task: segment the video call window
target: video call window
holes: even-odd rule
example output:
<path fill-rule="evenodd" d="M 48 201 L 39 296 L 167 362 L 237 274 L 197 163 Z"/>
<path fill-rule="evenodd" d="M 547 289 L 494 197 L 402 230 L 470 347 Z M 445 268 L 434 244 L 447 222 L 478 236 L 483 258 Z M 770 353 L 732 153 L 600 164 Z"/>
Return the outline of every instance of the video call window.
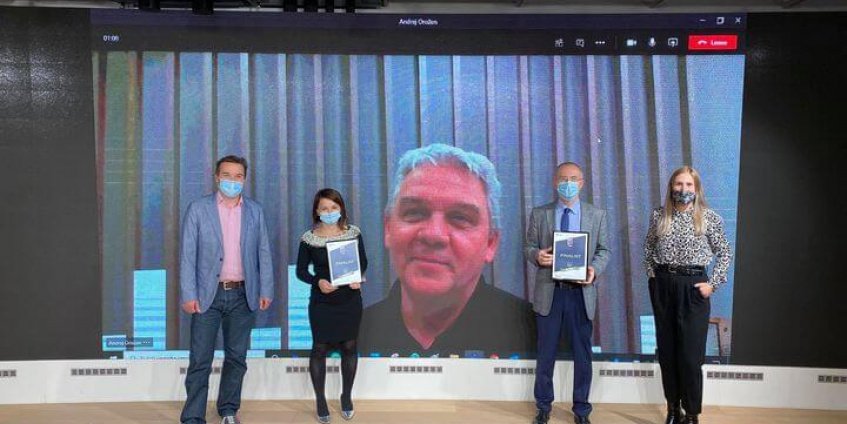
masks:
<path fill-rule="evenodd" d="M 655 331 L 643 265 L 644 241 L 652 209 L 660 205 L 671 172 L 685 163 L 697 168 L 709 190 L 707 201 L 724 219 L 728 240 L 735 243 L 744 66 L 744 15 L 696 15 L 484 16 L 471 19 L 456 15 L 425 17 L 392 15 L 297 17 L 231 13 L 205 18 L 175 11 L 153 15 L 130 11 L 92 10 L 92 63 L 101 231 L 104 357 L 188 357 L 189 316 L 179 311 L 177 268 L 181 217 L 190 201 L 213 191 L 214 161 L 228 153 L 246 157 L 250 164 L 244 193 L 262 203 L 271 235 L 276 275 L 275 303 L 259 316 L 251 338 L 251 356 L 295 355 L 311 346 L 307 311 L 309 288 L 294 273 L 299 237 L 310 225 L 312 196 L 319 188 L 332 187 L 344 194 L 352 223 L 361 228 L 369 265 L 362 291 L 365 307 L 361 336 L 362 355 L 391 356 L 534 357 L 534 330 L 531 306 L 533 266 L 524 260 L 522 251 L 529 209 L 554 200 L 553 173 L 558 162 L 578 162 L 586 173 L 582 199 L 608 210 L 612 258 L 597 283 L 598 309 L 594 327 L 594 352 L 614 358 L 638 358 L 655 354 Z M 430 313 L 456 308 L 456 292 L 474 291 L 452 328 L 430 343 L 422 343 L 405 332 L 399 296 L 403 289 L 420 296 Z M 713 327 L 731 328 L 733 271 L 712 303 Z M 708 356 L 728 356 L 732 346 L 711 329 Z M 418 241 L 438 245 L 424 257 L 413 248 Z"/>

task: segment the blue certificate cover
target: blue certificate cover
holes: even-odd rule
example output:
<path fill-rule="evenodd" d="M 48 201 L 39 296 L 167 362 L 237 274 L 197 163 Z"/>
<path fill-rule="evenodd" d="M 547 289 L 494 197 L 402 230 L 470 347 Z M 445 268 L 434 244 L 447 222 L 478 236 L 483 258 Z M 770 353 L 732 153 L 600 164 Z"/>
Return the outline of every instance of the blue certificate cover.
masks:
<path fill-rule="evenodd" d="M 589 237 L 588 233 L 582 232 L 555 232 L 554 239 L 553 253 L 554 257 L 553 268 L 553 279 L 559 280 L 578 281 L 585 281 L 588 277 L 588 241 Z"/>
<path fill-rule="evenodd" d="M 358 249 L 358 240 L 354 240 L 331 242 L 327 242 L 327 250 L 330 268 L 331 282 L 333 286 L 340 286 L 362 281 L 362 279 Z"/>

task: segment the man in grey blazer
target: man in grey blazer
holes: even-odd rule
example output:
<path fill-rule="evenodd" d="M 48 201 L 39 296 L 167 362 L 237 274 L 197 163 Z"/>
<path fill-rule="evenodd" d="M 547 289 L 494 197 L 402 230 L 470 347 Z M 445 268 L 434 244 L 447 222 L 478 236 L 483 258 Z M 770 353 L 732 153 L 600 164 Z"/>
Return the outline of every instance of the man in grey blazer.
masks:
<path fill-rule="evenodd" d="M 180 258 L 180 293 L 182 309 L 191 315 L 190 361 L 185 383 L 188 396 L 181 415 L 181 422 L 187 424 L 206 424 L 205 414 L 208 395 L 208 383 L 218 331 L 223 328 L 225 358 L 221 376 L 217 408 L 223 424 L 237 424 L 243 378 L 247 370 L 246 355 L 257 309 L 266 310 L 270 305 L 274 295 L 272 259 L 267 230 L 261 205 L 242 195 L 247 169 L 247 160 L 236 156 L 225 156 L 217 162 L 215 172 L 216 192 L 190 203 L 183 219 Z"/>
<path fill-rule="evenodd" d="M 534 395 L 536 399 L 537 411 L 533 424 L 544 424 L 548 422 L 554 395 L 552 379 L 560 334 L 564 331 L 569 337 L 573 351 L 574 367 L 573 411 L 576 424 L 590 424 L 588 417 L 593 409 L 588 401 L 592 374 L 591 360 L 592 324 L 596 309 L 597 297 L 595 278 L 602 273 L 610 257 L 606 211 L 580 201 L 579 194 L 584 184 L 584 176 L 580 166 L 569 161 L 558 165 L 554 179 L 558 199 L 552 203 L 534 208 L 531 212 L 524 250 L 525 259 L 538 267 L 536 273 L 533 306 L 536 316 L 538 336 L 538 347 Z M 589 233 L 588 256 L 590 260 L 587 280 L 578 282 L 558 281 L 552 279 L 552 251 L 554 231 L 581 231 Z"/>

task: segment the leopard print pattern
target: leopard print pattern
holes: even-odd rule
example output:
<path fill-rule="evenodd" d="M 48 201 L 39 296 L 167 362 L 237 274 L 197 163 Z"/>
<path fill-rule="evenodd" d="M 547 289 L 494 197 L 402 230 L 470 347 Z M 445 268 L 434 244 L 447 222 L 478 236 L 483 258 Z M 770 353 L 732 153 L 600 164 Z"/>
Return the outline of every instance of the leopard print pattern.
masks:
<path fill-rule="evenodd" d="M 708 266 L 715 257 L 715 264 L 712 275 L 709 279 L 709 283 L 716 289 L 727 280 L 727 275 L 732 259 L 732 252 L 729 242 L 725 236 L 722 219 L 717 213 L 710 209 L 704 210 L 704 216 L 706 223 L 706 230 L 705 234 L 698 236 L 694 233 L 693 216 L 693 211 L 674 211 L 672 216 L 673 220 L 670 233 L 658 237 L 657 232 L 662 215 L 662 209 L 658 208 L 653 211 L 645 243 L 645 256 L 644 265 L 649 275 L 660 264 L 686 266 Z"/>

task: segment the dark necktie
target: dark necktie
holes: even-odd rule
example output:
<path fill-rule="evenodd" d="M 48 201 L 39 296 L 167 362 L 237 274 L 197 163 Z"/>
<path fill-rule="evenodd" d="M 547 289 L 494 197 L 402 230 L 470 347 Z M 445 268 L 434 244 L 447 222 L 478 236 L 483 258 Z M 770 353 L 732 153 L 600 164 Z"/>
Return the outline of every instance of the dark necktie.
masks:
<path fill-rule="evenodd" d="M 569 219 L 570 221 L 569 215 L 571 211 L 569 208 L 564 208 L 560 223 L 560 231 L 569 231 Z"/>

